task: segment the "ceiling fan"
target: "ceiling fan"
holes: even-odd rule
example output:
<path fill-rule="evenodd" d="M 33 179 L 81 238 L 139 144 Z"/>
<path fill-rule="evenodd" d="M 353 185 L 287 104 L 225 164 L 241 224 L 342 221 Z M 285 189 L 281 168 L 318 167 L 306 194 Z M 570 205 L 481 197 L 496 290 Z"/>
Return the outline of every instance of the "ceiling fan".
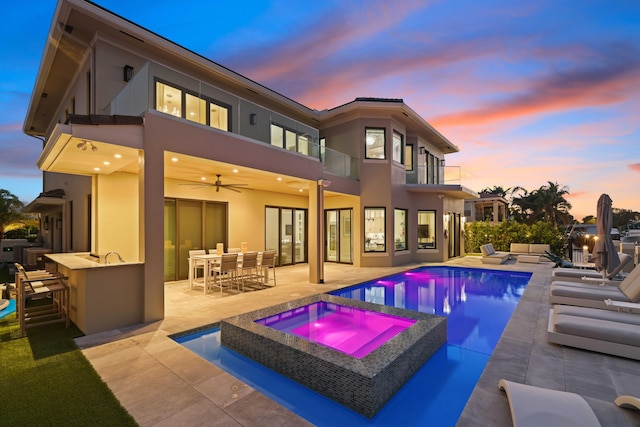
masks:
<path fill-rule="evenodd" d="M 216 173 L 217 180 L 213 183 L 209 183 L 187 184 L 180 184 L 183 185 L 195 185 L 198 187 L 211 186 L 216 188 L 216 192 L 219 192 L 220 188 L 222 188 L 240 193 L 241 191 L 234 187 L 243 187 L 249 184 L 223 184 L 220 179 L 221 175 Z"/>

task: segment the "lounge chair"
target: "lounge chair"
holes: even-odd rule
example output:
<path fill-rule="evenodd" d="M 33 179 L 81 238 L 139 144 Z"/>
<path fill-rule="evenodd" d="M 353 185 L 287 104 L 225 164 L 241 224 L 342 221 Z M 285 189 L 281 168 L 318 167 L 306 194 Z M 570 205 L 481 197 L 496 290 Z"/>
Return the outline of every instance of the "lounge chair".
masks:
<path fill-rule="evenodd" d="M 494 249 L 492 242 L 484 245 L 480 246 L 482 257 L 482 263 L 491 264 L 501 264 L 507 261 L 512 255 L 508 252 L 499 252 Z"/>
<path fill-rule="evenodd" d="M 514 427 L 550 427 L 557 426 L 572 427 L 596 427 L 601 425 L 594 412 L 585 400 L 579 394 L 542 388 L 513 382 L 501 379 L 497 387 L 505 393 L 508 400 Z"/>
<path fill-rule="evenodd" d="M 633 359 L 640 360 L 640 314 L 591 308 L 561 305 L 556 305 L 550 310 L 547 334 L 549 342 Z"/>
<path fill-rule="evenodd" d="M 586 280 L 582 283 L 567 281 L 552 281 L 550 288 L 550 302 L 553 304 L 562 304 L 605 309 L 612 308 L 605 303 L 605 300 L 609 300 L 631 303 L 640 303 L 640 267 L 636 266 L 621 282 L 613 282 L 600 286 L 594 286 L 594 284 L 602 283 L 602 279 L 596 279 Z"/>
<path fill-rule="evenodd" d="M 574 268 L 558 267 L 553 270 L 552 275 L 552 281 L 556 278 L 560 280 L 569 280 L 571 281 L 580 280 L 585 277 L 599 279 L 603 278 L 603 274 L 594 270 L 589 270 Z M 622 280 L 624 277 L 620 275 L 625 266 L 633 260 L 632 256 L 624 253 L 618 253 L 620 261 L 620 264 L 615 269 L 610 272 L 605 273 L 605 278 L 610 281 L 617 280 Z"/>

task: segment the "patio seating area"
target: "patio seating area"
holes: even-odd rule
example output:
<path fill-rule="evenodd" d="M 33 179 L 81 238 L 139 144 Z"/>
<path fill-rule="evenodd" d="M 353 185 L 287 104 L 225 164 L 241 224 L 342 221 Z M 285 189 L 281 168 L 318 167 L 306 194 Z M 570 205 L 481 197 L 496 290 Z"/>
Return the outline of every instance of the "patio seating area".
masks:
<path fill-rule="evenodd" d="M 165 320 L 156 323 L 78 338 L 77 342 L 86 356 L 123 405 L 143 427 L 176 424 L 196 424 L 198 420 L 211 419 L 222 425 L 309 425 L 305 421 L 252 388 L 166 337 L 171 334 L 208 325 L 231 316 L 350 285 L 412 268 L 418 265 L 389 268 L 357 268 L 349 265 L 325 264 L 325 285 L 308 283 L 308 265 L 278 267 L 278 285 L 256 292 L 239 292 L 221 297 L 219 292 L 204 294 L 202 290 L 190 289 L 187 281 L 167 283 L 165 287 Z M 548 343 L 547 332 L 552 263 L 520 264 L 513 260 L 500 265 L 484 266 L 480 257 L 469 256 L 448 261 L 447 265 L 533 272 L 533 276 L 465 408 L 458 422 L 458 426 L 512 426 L 508 401 L 496 385 L 500 379 L 578 394 L 585 399 L 603 425 L 628 426 L 640 425 L 640 412 L 617 407 L 614 401 L 618 395 L 640 396 L 640 362 L 634 360 Z"/>

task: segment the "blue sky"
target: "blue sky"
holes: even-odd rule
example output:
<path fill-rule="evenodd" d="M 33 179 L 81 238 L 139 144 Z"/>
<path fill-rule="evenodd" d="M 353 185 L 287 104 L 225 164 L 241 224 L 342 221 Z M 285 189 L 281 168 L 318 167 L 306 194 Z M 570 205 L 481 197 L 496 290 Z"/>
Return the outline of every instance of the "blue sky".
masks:
<path fill-rule="evenodd" d="M 461 166 L 462 184 L 477 191 L 496 185 L 506 188 L 520 186 L 532 191 L 551 181 L 568 187 L 572 214 L 577 218 L 595 214 L 598 195 L 608 192 L 616 208 L 640 210 L 640 2 L 635 0 L 601 1 L 558 1 L 515 2 L 504 0 L 477 1 L 465 0 L 446 1 L 328 0 L 323 1 L 273 0 L 225 2 L 202 0 L 142 2 L 138 1 L 98 0 L 99 5 L 309 107 L 321 110 L 339 105 L 359 97 L 403 98 L 406 103 L 462 150 L 447 157 L 447 166 Z M 0 185 L 28 203 L 41 192 L 41 175 L 35 164 L 43 143 L 22 133 L 22 127 L 56 2 L 52 1 L 4 3 L 0 8 L 3 16 L 0 75 L 0 98 L 4 113 L 0 118 Z"/>

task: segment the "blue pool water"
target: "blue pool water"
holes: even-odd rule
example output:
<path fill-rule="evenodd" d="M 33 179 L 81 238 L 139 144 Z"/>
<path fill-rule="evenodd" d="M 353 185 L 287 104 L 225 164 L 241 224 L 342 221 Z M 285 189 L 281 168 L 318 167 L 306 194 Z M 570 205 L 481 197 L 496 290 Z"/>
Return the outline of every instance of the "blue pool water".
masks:
<path fill-rule="evenodd" d="M 214 329 L 175 339 L 180 343 L 277 402 L 315 425 L 350 426 L 426 425 L 441 426 L 454 426 L 521 296 L 530 278 L 530 273 L 451 267 L 424 267 L 332 292 L 335 295 L 435 314 L 448 316 L 448 342 L 436 352 L 374 418 L 368 419 L 220 345 L 219 329 Z"/>

